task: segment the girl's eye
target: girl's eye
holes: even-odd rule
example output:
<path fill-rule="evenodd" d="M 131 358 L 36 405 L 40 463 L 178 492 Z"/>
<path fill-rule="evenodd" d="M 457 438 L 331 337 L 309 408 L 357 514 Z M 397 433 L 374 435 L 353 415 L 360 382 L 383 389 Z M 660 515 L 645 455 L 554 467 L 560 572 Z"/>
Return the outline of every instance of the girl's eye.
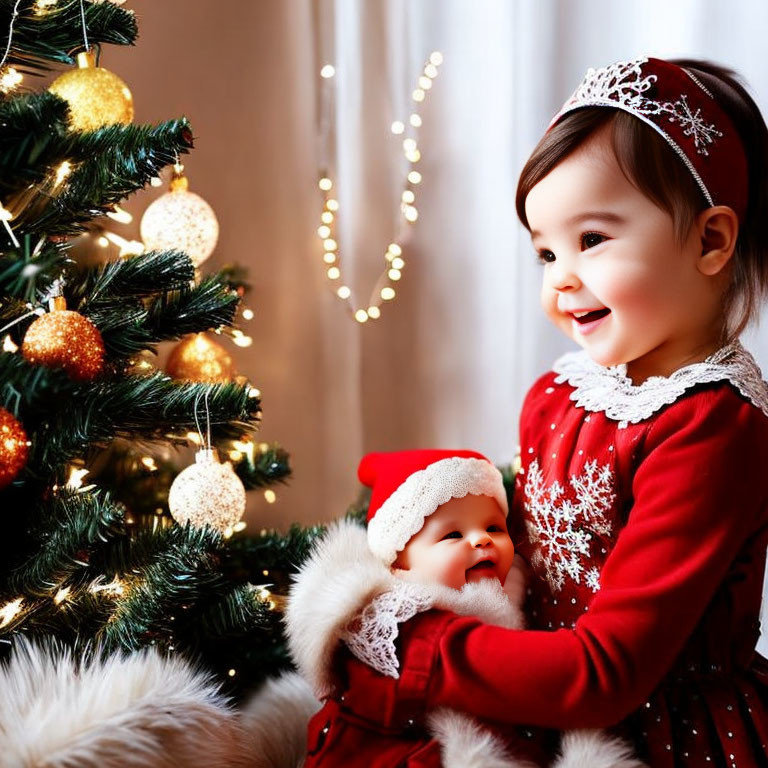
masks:
<path fill-rule="evenodd" d="M 501 532 L 502 530 L 500 526 L 493 524 L 495 525 L 492 525 L 487 528 L 487 532 Z"/>
<path fill-rule="evenodd" d="M 585 250 L 596 246 L 608 239 L 603 235 L 593 232 L 589 232 L 582 235 L 582 246 Z"/>
<path fill-rule="evenodd" d="M 461 532 L 457 531 L 451 531 L 451 532 L 443 536 L 442 540 L 462 538 Z"/>
<path fill-rule="evenodd" d="M 555 255 L 550 251 L 546 250 L 542 250 L 537 253 L 537 257 L 540 263 L 551 263 L 555 261 Z"/>

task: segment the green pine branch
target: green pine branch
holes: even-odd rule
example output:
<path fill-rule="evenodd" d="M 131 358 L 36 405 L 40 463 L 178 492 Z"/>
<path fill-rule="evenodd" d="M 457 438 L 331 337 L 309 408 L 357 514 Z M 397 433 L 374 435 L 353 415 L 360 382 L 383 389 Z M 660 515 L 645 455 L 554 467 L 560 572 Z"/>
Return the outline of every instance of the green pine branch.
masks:
<path fill-rule="evenodd" d="M 258 591 L 250 585 L 239 585 L 202 611 L 196 611 L 193 620 L 196 634 L 205 636 L 207 640 L 221 639 L 244 635 L 256 629 L 269 628 L 274 622 L 274 615 L 268 601 L 259 597 Z"/>
<path fill-rule="evenodd" d="M 92 550 L 111 538 L 124 533 L 123 521 L 124 513 L 122 506 L 111 501 L 107 494 L 91 493 L 76 493 L 63 490 L 54 496 L 49 509 L 43 511 L 36 523 L 34 535 L 37 545 L 27 560 L 12 573 L 10 579 L 10 589 L 41 597 L 49 595 L 56 586 L 82 584 L 88 567 L 88 559 Z"/>
<path fill-rule="evenodd" d="M 113 361 L 126 359 L 145 350 L 154 351 L 157 343 L 168 340 L 176 340 L 190 333 L 196 333 L 232 324 L 240 297 L 228 287 L 214 274 L 195 285 L 184 285 L 179 290 L 167 291 L 151 300 L 148 305 L 136 303 L 132 305 L 117 297 L 109 302 L 103 299 L 93 302 L 86 295 L 81 299 L 80 310 L 90 318 L 99 329 L 104 341 L 108 359 Z"/>
<path fill-rule="evenodd" d="M 17 410 L 22 414 L 28 413 L 31 421 L 43 418 L 50 411 L 59 408 L 62 400 L 73 396 L 82 386 L 71 380 L 65 373 L 29 363 L 18 353 L 0 352 L 0 405 L 13 412 Z M 26 424 L 28 420 L 25 416 L 23 420 Z"/>
<path fill-rule="evenodd" d="M 67 295 L 73 307 L 87 314 L 90 307 L 109 306 L 114 309 L 114 304 L 122 300 L 144 298 L 163 291 L 172 291 L 184 288 L 194 280 L 194 266 L 190 258 L 181 251 L 153 251 L 127 258 L 113 260 L 86 272 L 76 286 L 68 288 Z"/>
<path fill-rule="evenodd" d="M 266 487 L 277 482 L 284 482 L 291 476 L 290 459 L 289 453 L 276 444 L 271 444 L 264 452 L 255 453 L 253 457 L 246 454 L 242 461 L 237 462 L 234 468 L 247 490 Z"/>
<path fill-rule="evenodd" d="M 15 213 L 13 227 L 18 236 L 27 232 L 45 231 L 50 235 L 70 235 L 83 231 L 85 223 L 108 212 L 121 200 L 142 188 L 166 166 L 174 162 L 193 145 L 192 134 L 187 120 L 183 118 L 164 122 L 156 126 L 110 125 L 91 132 L 69 134 L 69 141 L 62 144 L 56 158 L 49 158 L 48 168 L 53 168 L 66 159 L 74 169 L 60 187 L 56 186 L 52 171 L 49 181 L 31 194 L 25 189 L 6 199 L 6 207 Z"/>
<path fill-rule="evenodd" d="M 229 288 L 224 280 L 217 273 L 204 278 L 198 285 L 159 297 L 149 307 L 146 325 L 156 341 L 177 339 L 190 333 L 195 333 L 223 326 L 231 326 L 240 300 L 238 294 Z"/>
<path fill-rule="evenodd" d="M 222 576 L 217 571 L 214 553 L 220 541 L 220 536 L 211 528 L 179 527 L 184 539 L 169 543 L 146 567 L 140 569 L 126 596 L 118 600 L 112 618 L 102 629 L 99 639 L 108 647 L 114 649 L 136 650 L 157 636 L 168 635 L 172 630 L 170 617 L 186 609 L 198 599 L 199 594 L 222 586 Z"/>
<path fill-rule="evenodd" d="M 68 103 L 52 93 L 45 92 L 21 94 L 0 102 L 0 124 L 4 128 L 0 133 L 0 189 L 4 203 L 8 205 L 11 193 L 17 193 L 28 185 L 40 183 L 50 172 L 51 167 L 59 164 L 66 156 L 62 156 L 69 143 L 67 126 L 68 114 Z"/>
<path fill-rule="evenodd" d="M 84 50 L 82 22 L 79 0 L 61 0 L 41 12 L 37 12 L 35 0 L 23 0 L 18 7 L 19 15 L 14 23 L 11 52 L 7 63 L 32 73 L 48 70 L 47 62 L 74 64 L 73 51 Z M 138 29 L 133 11 L 118 6 L 110 2 L 85 2 L 84 7 L 88 39 L 91 44 L 133 45 L 138 35 Z M 0 0 L 0 45 L 5 48 L 15 0 Z"/>
<path fill-rule="evenodd" d="M 55 278 L 64 271 L 69 262 L 63 245 L 26 235 L 21 238 L 19 249 L 7 249 L 0 256 L 0 296 L 12 296 L 23 302 L 33 302 L 48 289 Z M 25 313 L 20 310 L 19 315 Z"/>
<path fill-rule="evenodd" d="M 93 446 L 104 446 L 115 436 L 161 441 L 167 439 L 167 433 L 195 430 L 195 413 L 199 422 L 203 424 L 207 409 L 213 433 L 217 438 L 242 436 L 242 432 L 254 429 L 260 418 L 260 400 L 250 395 L 250 387 L 229 383 L 223 384 L 179 383 L 160 373 L 148 376 L 127 376 L 120 379 L 93 382 L 73 391 L 71 400 L 64 405 L 60 402 L 52 403 L 46 419 L 35 433 L 28 463 L 29 472 L 35 471 L 42 477 L 53 475 L 61 467 Z"/>
<path fill-rule="evenodd" d="M 263 574 L 263 570 L 275 570 L 288 573 L 295 572 L 308 556 L 317 539 L 325 533 L 325 526 L 319 525 L 303 527 L 293 523 L 285 534 L 274 530 L 267 530 L 256 536 L 236 536 L 229 540 L 224 551 L 227 571 L 234 573 L 248 574 L 245 578 L 262 582 L 266 578 Z"/>

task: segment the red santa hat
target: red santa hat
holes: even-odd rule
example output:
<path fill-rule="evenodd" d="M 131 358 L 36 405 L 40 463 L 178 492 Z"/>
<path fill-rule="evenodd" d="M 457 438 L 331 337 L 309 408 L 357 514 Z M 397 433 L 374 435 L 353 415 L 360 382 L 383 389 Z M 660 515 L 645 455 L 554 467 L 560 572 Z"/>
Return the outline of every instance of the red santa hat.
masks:
<path fill-rule="evenodd" d="M 452 498 L 462 498 L 469 494 L 489 496 L 497 501 L 506 516 L 508 509 L 507 499 L 501 473 L 486 457 L 474 451 L 426 450 L 412 450 L 384 453 L 370 453 L 363 457 L 358 468 L 358 476 L 361 482 L 373 490 L 368 511 L 368 540 L 371 551 L 388 565 L 394 562 L 398 553 L 423 526 L 425 519 Z"/>

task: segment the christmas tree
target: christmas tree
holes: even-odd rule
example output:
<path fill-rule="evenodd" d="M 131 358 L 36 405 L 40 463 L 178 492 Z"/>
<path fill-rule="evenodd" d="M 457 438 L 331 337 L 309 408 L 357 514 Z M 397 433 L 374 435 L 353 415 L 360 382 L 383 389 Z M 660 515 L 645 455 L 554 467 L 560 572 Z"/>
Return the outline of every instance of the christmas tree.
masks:
<path fill-rule="evenodd" d="M 17 637 L 55 637 L 75 654 L 137 650 L 148 646 L 203 662 L 238 695 L 286 664 L 279 621 L 281 602 L 291 572 L 301 562 L 319 529 L 292 528 L 287 534 L 230 535 L 242 510 L 241 489 L 265 487 L 289 475 L 287 455 L 276 445 L 255 446 L 252 438 L 260 417 L 259 394 L 247 380 L 180 380 L 155 369 L 146 358 L 162 342 L 233 326 L 244 282 L 233 269 L 201 277 L 190 254 L 170 247 L 85 266 L 72 257 L 71 241 L 169 166 L 175 166 L 174 183 L 184 186 L 180 158 L 192 148 L 192 130 L 184 118 L 149 126 L 131 124 L 131 94 L 93 56 L 105 44 L 132 45 L 138 36 L 134 13 L 113 3 L 63 0 L 0 0 L 0 470 L 0 655 L 12 658 Z M 189 445 L 192 439 L 202 448 L 197 460 L 183 475 L 152 456 L 152 446 Z M 75 85 L 58 78 L 48 90 L 33 89 L 28 85 L 53 66 L 72 66 L 79 52 L 81 68 L 65 72 Z M 216 448 L 238 459 L 234 471 L 215 457 Z M 170 481 L 176 497 L 175 521 L 168 516 L 167 498 Z"/>

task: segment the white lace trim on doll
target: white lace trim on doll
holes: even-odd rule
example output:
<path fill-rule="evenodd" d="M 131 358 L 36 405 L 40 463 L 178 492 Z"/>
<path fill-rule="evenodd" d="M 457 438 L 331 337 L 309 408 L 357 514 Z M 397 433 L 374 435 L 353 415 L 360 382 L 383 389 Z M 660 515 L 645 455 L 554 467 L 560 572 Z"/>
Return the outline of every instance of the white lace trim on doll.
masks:
<path fill-rule="evenodd" d="M 395 678 L 399 677 L 399 665 L 396 653 L 395 642 L 399 633 L 399 624 L 404 623 L 417 614 L 432 608 L 435 598 L 418 585 L 406 582 L 396 582 L 390 590 L 377 596 L 366 606 L 358 617 L 342 634 L 342 640 L 353 654 L 362 662 L 384 675 Z"/>
<path fill-rule="evenodd" d="M 554 363 L 553 370 L 557 375 L 555 383 L 569 383 L 574 389 L 570 396 L 577 406 L 592 412 L 604 412 L 608 418 L 619 422 L 619 428 L 645 420 L 665 406 L 674 402 L 689 389 L 697 385 L 725 380 L 734 386 L 739 393 L 768 416 L 768 387 L 754 358 L 738 341 L 722 348 L 703 361 L 683 367 L 666 377 L 660 376 L 652 377 L 636 386 L 626 374 L 626 365 L 604 367 L 595 362 L 583 351 L 565 354 Z"/>

